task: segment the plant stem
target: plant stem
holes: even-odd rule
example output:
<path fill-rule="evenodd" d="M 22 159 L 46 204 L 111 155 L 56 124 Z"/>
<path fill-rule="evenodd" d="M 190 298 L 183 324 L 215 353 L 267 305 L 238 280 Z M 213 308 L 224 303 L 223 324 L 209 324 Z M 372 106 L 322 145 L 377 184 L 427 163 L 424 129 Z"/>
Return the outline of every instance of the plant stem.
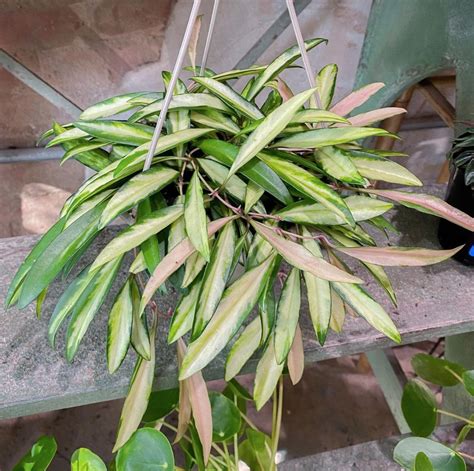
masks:
<path fill-rule="evenodd" d="M 276 456 L 277 452 L 281 428 L 282 415 L 283 405 L 283 376 L 281 376 L 279 380 L 278 389 L 278 394 L 275 389 L 274 410 L 275 413 L 274 418 L 274 427 L 272 435 L 271 471 L 276 470 Z M 275 401 L 278 403 L 275 409 Z"/>
<path fill-rule="evenodd" d="M 457 451 L 457 453 L 464 457 L 470 459 L 468 460 L 474 461 L 474 456 L 468 454 L 463 452 Z"/>
<path fill-rule="evenodd" d="M 437 409 L 437 412 L 443 415 L 449 416 L 465 422 L 470 425 L 474 426 L 474 421 L 472 421 L 466 418 L 461 416 L 454 413 L 449 412 L 441 409 Z"/>
<path fill-rule="evenodd" d="M 232 463 L 228 449 L 226 442 L 224 440 L 223 445 L 224 450 L 226 457 L 226 464 L 229 470 L 233 469 L 232 468 Z"/>
<path fill-rule="evenodd" d="M 445 366 L 445 369 L 450 373 L 461 383 L 463 383 L 463 378 L 450 368 L 451 367 Z"/>

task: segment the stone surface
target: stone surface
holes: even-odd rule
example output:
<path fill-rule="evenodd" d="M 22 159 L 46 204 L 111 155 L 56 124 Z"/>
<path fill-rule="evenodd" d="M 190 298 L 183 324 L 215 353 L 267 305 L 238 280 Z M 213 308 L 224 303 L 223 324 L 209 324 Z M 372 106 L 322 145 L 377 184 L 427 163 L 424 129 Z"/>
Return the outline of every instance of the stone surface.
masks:
<path fill-rule="evenodd" d="M 399 471 L 402 469 L 392 459 L 393 451 L 396 445 L 403 437 L 397 436 L 383 440 L 374 441 L 302 458 L 286 461 L 278 466 L 278 471 L 308 471 L 313 470 L 336 471 Z M 461 429 L 460 424 L 448 427 L 444 427 L 437 429 L 433 435 L 436 440 L 443 442 L 455 442 L 456 434 Z M 467 439 L 460 450 L 469 454 L 472 449 L 474 444 L 472 439 Z M 468 462 L 468 469 L 473 469 Z"/>
<path fill-rule="evenodd" d="M 30 306 L 20 313 L 14 307 L 7 313 L 1 313 L 3 318 L 0 327 L 0 349 L 2 356 L 0 375 L 5 381 L 0 392 L 0 418 L 11 417 L 123 397 L 126 391 L 133 363 L 132 355 L 128 356 L 119 372 L 112 376 L 107 373 L 105 363 L 106 314 L 109 304 L 99 312 L 84 339 L 77 358 L 72 365 L 68 365 L 62 356 L 63 344 L 60 339 L 58 351 L 51 350 L 46 341 L 47 319 L 58 296 L 65 289 L 65 281 L 54 282 L 44 306 L 45 317 L 39 321 L 34 319 L 34 307 Z M 388 270 L 399 298 L 399 308 L 392 308 L 373 281 L 368 280 L 366 286 L 379 300 L 383 301 L 402 334 L 402 342 L 407 343 L 474 330 L 474 285 L 472 281 L 472 271 L 454 261 L 448 261 L 439 265 L 411 268 L 395 268 Z M 308 317 L 304 312 L 307 306 L 304 300 L 301 321 L 304 334 L 306 362 L 313 362 L 389 346 L 394 344 L 368 325 L 362 318 L 348 318 L 343 333 L 338 335 L 331 334 L 323 348 L 316 341 Z M 391 241 L 407 246 L 436 247 L 436 218 L 405 209 L 393 213 L 392 221 L 403 234 L 400 239 Z M 8 284 L 20 262 L 32 247 L 36 237 L 3 239 L 0 243 L 0 258 L 4 264 L 0 279 L 0 299 L 4 299 Z M 166 388 L 176 384 L 175 348 L 164 345 L 166 326 L 162 321 L 157 344 L 157 387 Z M 205 371 L 207 379 L 222 378 L 224 357 L 220 355 Z M 157 300 L 162 313 L 174 304 L 175 297 L 172 293 Z M 85 258 L 89 258 L 110 235 L 110 231 Z M 248 363 L 246 372 L 255 368 L 256 358 Z"/>

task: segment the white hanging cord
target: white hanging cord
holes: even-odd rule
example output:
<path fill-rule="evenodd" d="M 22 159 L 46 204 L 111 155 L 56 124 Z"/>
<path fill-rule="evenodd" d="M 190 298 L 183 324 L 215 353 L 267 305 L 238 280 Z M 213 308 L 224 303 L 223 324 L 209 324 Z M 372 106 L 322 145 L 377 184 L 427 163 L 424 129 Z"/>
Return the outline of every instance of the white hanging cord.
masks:
<path fill-rule="evenodd" d="M 211 43 L 215 24 L 220 0 L 214 0 L 214 3 L 210 21 L 207 37 L 201 63 L 201 66 L 199 75 L 204 76 L 207 61 Z"/>
<path fill-rule="evenodd" d="M 201 0 L 194 0 L 193 5 L 186 28 L 176 61 L 163 103 L 157 124 L 156 125 L 147 156 L 144 164 L 143 171 L 147 171 L 150 167 L 166 117 L 167 113 L 179 75 L 190 40 L 199 9 Z"/>
<path fill-rule="evenodd" d="M 312 70 L 307 51 L 305 45 L 298 19 L 295 9 L 293 0 L 286 0 L 287 7 L 293 28 L 300 51 L 303 63 L 309 83 L 311 88 L 315 88 L 315 81 Z M 316 90 L 315 96 L 318 108 L 321 108 L 321 102 L 320 97 L 318 92 Z"/>

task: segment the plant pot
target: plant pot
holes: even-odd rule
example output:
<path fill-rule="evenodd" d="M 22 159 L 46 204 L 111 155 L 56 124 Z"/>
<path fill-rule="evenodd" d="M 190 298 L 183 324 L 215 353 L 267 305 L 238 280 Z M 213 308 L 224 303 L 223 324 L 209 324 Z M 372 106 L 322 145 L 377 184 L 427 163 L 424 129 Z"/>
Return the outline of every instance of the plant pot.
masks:
<path fill-rule="evenodd" d="M 450 249 L 464 244 L 463 249 L 456 254 L 453 258 L 466 265 L 474 265 L 474 233 L 445 220 L 441 220 L 439 225 L 438 236 L 441 246 L 446 249 Z M 465 184 L 465 168 L 460 168 L 455 168 L 451 176 L 446 198 L 447 202 L 471 216 L 474 216 L 474 188 Z"/>

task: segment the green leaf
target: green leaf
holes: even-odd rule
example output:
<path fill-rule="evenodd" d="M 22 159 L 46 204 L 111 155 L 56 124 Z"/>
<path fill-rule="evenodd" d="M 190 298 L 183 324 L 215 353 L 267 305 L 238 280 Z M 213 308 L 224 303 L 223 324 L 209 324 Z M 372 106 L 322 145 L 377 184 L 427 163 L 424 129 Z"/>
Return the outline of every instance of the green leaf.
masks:
<path fill-rule="evenodd" d="M 176 179 L 179 173 L 177 171 L 167 167 L 157 165 L 144 172 L 140 173 L 128 180 L 113 196 L 109 201 L 103 212 L 100 222 L 99 227 L 103 228 L 122 213 L 128 210 L 147 197 L 159 191 L 171 182 Z"/>
<path fill-rule="evenodd" d="M 229 381 L 233 378 L 238 375 L 241 370 L 247 362 L 259 347 L 262 334 L 262 325 L 260 319 L 257 317 L 250 322 L 245 328 L 234 343 L 227 357 L 225 367 L 225 381 Z"/>
<path fill-rule="evenodd" d="M 132 279 L 131 284 L 132 314 L 132 325 L 130 342 L 137 353 L 145 360 L 150 360 L 151 356 L 150 347 L 150 339 L 148 333 L 148 327 L 145 315 L 142 315 L 142 311 L 140 309 L 140 291 L 137 283 L 135 279 Z"/>
<path fill-rule="evenodd" d="M 330 128 L 318 129 L 297 133 L 279 140 L 269 147 L 308 148 L 321 148 L 321 147 L 347 143 L 373 136 L 379 136 L 396 137 L 384 129 L 365 127 L 341 127 L 339 128 Z"/>
<path fill-rule="evenodd" d="M 462 457 L 452 449 L 442 444 L 429 439 L 417 437 L 409 437 L 399 442 L 394 450 L 393 459 L 404 468 L 410 470 L 414 468 L 416 458 L 420 452 L 423 452 L 431 462 L 433 471 L 466 471 L 466 465 Z"/>
<path fill-rule="evenodd" d="M 367 293 L 359 286 L 354 284 L 346 283 L 333 282 L 332 285 L 334 289 L 343 300 L 347 304 L 359 315 L 375 328 L 391 339 L 395 342 L 400 343 L 401 339 L 399 332 L 390 317 L 380 304 L 379 304 Z"/>
<path fill-rule="evenodd" d="M 198 77 L 193 77 L 193 80 L 208 89 L 211 93 L 224 101 L 229 106 L 243 115 L 251 119 L 256 120 L 263 118 L 263 115 L 255 105 L 245 99 L 229 86 L 212 78 Z"/>
<path fill-rule="evenodd" d="M 8 307 L 14 304 L 17 300 L 24 280 L 27 274 L 35 262 L 49 246 L 61 233 L 65 224 L 65 218 L 61 218 L 42 236 L 21 264 L 10 283 L 6 297 L 5 304 Z"/>
<path fill-rule="evenodd" d="M 57 450 L 57 444 L 54 438 L 49 436 L 41 436 L 34 444 L 29 452 L 14 466 L 12 471 L 43 471 L 47 470 L 55 455 Z"/>
<path fill-rule="evenodd" d="M 210 391 L 209 396 L 211 404 L 212 412 L 213 442 L 225 442 L 231 438 L 240 431 L 241 425 L 241 419 L 239 410 L 234 403 L 222 394 Z"/>
<path fill-rule="evenodd" d="M 233 257 L 236 245 L 237 235 L 234 224 L 230 222 L 221 231 L 213 247 L 209 263 L 207 265 L 204 274 L 196 311 L 194 321 L 192 338 L 193 340 L 199 337 L 214 313 L 220 301 L 231 272 Z"/>
<path fill-rule="evenodd" d="M 302 224 L 321 225 L 340 225 L 344 224 L 344 220 L 327 208 L 321 204 L 312 202 L 312 201 L 303 199 L 286 207 L 275 213 L 285 221 Z M 353 195 L 343 199 L 344 202 L 347 206 L 356 222 L 365 221 L 383 214 L 394 207 L 392 204 L 373 198 L 369 198 L 358 195 Z"/>
<path fill-rule="evenodd" d="M 247 100 L 252 100 L 262 90 L 266 83 L 270 81 L 300 57 L 300 52 L 299 47 L 295 45 L 286 50 L 261 72 L 256 78 L 247 96 Z M 326 43 L 327 40 L 320 38 L 316 38 L 305 41 L 305 49 L 308 51 L 322 43 Z"/>
<path fill-rule="evenodd" d="M 56 135 L 45 147 L 47 148 L 73 140 L 74 141 L 86 137 L 88 137 L 88 133 L 82 130 L 75 127 L 66 130 L 58 124 L 54 123 L 53 127 L 53 131 Z"/>
<path fill-rule="evenodd" d="M 149 235 L 149 237 L 140 244 L 141 253 L 143 254 L 148 271 L 151 275 L 161 259 L 160 242 L 157 233 L 163 229 L 160 229 Z M 157 195 L 160 198 L 146 198 L 139 203 L 136 214 L 136 222 L 140 224 L 156 216 L 154 210 L 158 211 L 167 209 L 166 202 L 159 192 Z M 170 224 L 183 214 L 180 212 Z"/>
<path fill-rule="evenodd" d="M 277 385 L 279 379 L 282 374 L 284 366 L 284 363 L 278 364 L 275 354 L 275 345 L 273 333 L 270 337 L 264 352 L 258 363 L 256 370 L 254 384 L 254 390 L 253 394 L 257 411 L 260 410 L 271 397 Z"/>
<path fill-rule="evenodd" d="M 259 234 L 273 246 L 288 263 L 301 270 L 309 272 L 315 276 L 331 281 L 339 281 L 351 283 L 362 283 L 360 279 L 330 264 L 324 260 L 314 256 L 304 246 L 286 239 L 276 234 L 269 226 L 255 221 L 251 221 L 252 225 Z"/>
<path fill-rule="evenodd" d="M 331 109 L 331 111 L 342 116 L 344 116 L 348 114 L 355 109 L 363 104 L 374 94 L 384 87 L 384 84 L 380 82 L 376 82 L 364 86 L 357 90 L 352 92 L 341 100 L 335 105 Z"/>
<path fill-rule="evenodd" d="M 162 419 L 172 412 L 178 406 L 179 388 L 172 388 L 163 390 L 155 391 L 151 393 L 146 411 L 143 417 L 143 422 L 153 422 Z"/>
<path fill-rule="evenodd" d="M 229 171 L 229 177 L 237 172 L 241 167 L 255 156 L 271 142 L 288 124 L 296 112 L 309 98 L 315 91 L 312 89 L 303 92 L 295 96 L 272 111 L 248 137 L 241 147 Z"/>
<path fill-rule="evenodd" d="M 80 448 L 75 451 L 71 457 L 71 471 L 107 471 L 107 467 L 101 458 L 90 450 L 86 448 Z"/>
<path fill-rule="evenodd" d="M 240 130 L 239 126 L 235 124 L 233 120 L 224 114 L 216 110 L 208 109 L 210 110 L 197 110 L 191 111 L 190 116 L 191 121 L 207 128 L 212 128 L 216 130 L 223 131 L 233 135 L 237 134 Z"/>
<path fill-rule="evenodd" d="M 84 139 L 80 138 L 81 139 L 68 140 L 62 143 L 63 149 L 67 151 L 61 162 L 63 162 L 65 158 L 70 158 L 73 154 L 77 160 L 87 166 L 96 171 L 102 170 L 104 168 L 110 163 L 108 153 L 102 150 L 86 150 L 80 145 L 86 146 L 90 143 Z M 54 134 L 57 136 L 67 131 L 58 124 L 54 122 L 53 127 Z M 80 148 L 81 152 L 77 154 L 78 147 Z"/>
<path fill-rule="evenodd" d="M 77 252 L 81 247 L 98 234 L 98 221 L 106 203 L 104 202 L 89 211 L 79 218 L 56 237 L 36 258 L 27 272 L 24 279 L 18 301 L 19 308 L 23 308 L 36 298 L 57 276 L 73 254 Z"/>
<path fill-rule="evenodd" d="M 346 248 L 336 247 L 337 250 L 362 261 L 377 265 L 388 266 L 424 266 L 438 263 L 449 258 L 459 251 L 463 246 L 458 247 L 450 250 L 437 250 L 420 248 L 404 247 L 391 247 L 366 247 Z"/>
<path fill-rule="evenodd" d="M 187 333 L 192 328 L 195 316 L 195 313 L 198 306 L 198 301 L 201 290 L 202 280 L 202 276 L 198 276 L 192 283 L 189 288 L 189 291 L 181 297 L 175 308 L 170 324 L 168 336 L 168 343 L 171 344 Z"/>
<path fill-rule="evenodd" d="M 320 98 L 322 108 L 328 109 L 332 101 L 334 93 L 338 71 L 338 68 L 336 64 L 326 64 L 318 73 L 316 77 L 316 84 Z"/>
<path fill-rule="evenodd" d="M 474 396 L 474 370 L 467 370 L 469 371 L 464 371 L 462 375 L 463 383 L 466 390 L 471 396 Z"/>
<path fill-rule="evenodd" d="M 274 256 L 270 256 L 262 263 L 256 267 L 246 272 L 226 289 L 214 315 L 200 336 L 190 344 L 187 354 L 184 358 L 180 373 L 180 379 L 186 378 L 199 371 L 217 356 L 235 334 L 248 316 L 260 297 L 266 279 L 269 275 Z"/>
<path fill-rule="evenodd" d="M 460 379 L 466 370 L 463 366 L 440 358 L 436 358 L 427 354 L 420 353 L 415 355 L 411 359 L 411 364 L 416 374 L 425 380 L 431 383 L 446 387 L 454 386 L 460 383 Z"/>
<path fill-rule="evenodd" d="M 82 339 L 95 315 L 98 311 L 103 303 L 108 293 L 120 267 L 123 258 L 119 255 L 117 258 L 109 262 L 100 269 L 82 293 L 75 305 L 73 309 L 66 336 L 66 357 L 69 362 L 73 360 Z"/>
<path fill-rule="evenodd" d="M 130 93 L 119 95 L 106 99 L 91 106 L 82 112 L 79 118 L 83 121 L 90 120 L 95 120 L 101 118 L 109 117 L 129 110 L 134 108 L 138 105 L 130 102 L 131 99 L 139 97 L 146 96 L 147 92 L 133 92 L 135 93 Z"/>
<path fill-rule="evenodd" d="M 275 353 L 276 359 L 279 364 L 284 363 L 292 346 L 299 317 L 301 298 L 300 273 L 298 269 L 293 268 L 290 272 L 283 286 L 277 308 L 277 312 L 274 337 L 275 347 Z"/>
<path fill-rule="evenodd" d="M 150 300 L 155 292 L 162 283 L 180 267 L 192 253 L 194 253 L 195 249 L 190 240 L 186 238 L 174 247 L 162 260 L 149 280 L 143 292 L 140 308 L 140 312 L 143 312 L 146 305 Z M 208 237 L 213 235 L 235 217 L 225 217 L 211 222 L 208 226 Z"/>
<path fill-rule="evenodd" d="M 186 288 L 190 286 L 193 282 L 201 273 L 207 263 L 205 259 L 201 255 L 199 252 L 195 252 L 189 256 L 185 263 L 185 268 L 183 277 L 181 285 L 181 288 Z"/>
<path fill-rule="evenodd" d="M 155 156 L 163 153 L 180 145 L 198 138 L 212 131 L 212 128 L 201 128 L 197 129 L 185 129 L 171 134 L 163 135 L 160 137 L 154 153 Z M 115 167 L 109 166 L 110 170 L 114 169 L 113 174 L 114 177 L 125 176 L 137 170 L 141 170 L 145 161 L 148 152 L 151 144 L 150 142 L 146 142 L 146 143 L 136 148 L 125 157 L 119 161 L 117 161 Z M 159 156 L 157 160 L 163 159 L 164 158 Z M 155 159 L 151 162 L 155 164 Z"/>
<path fill-rule="evenodd" d="M 174 96 L 171 101 L 168 109 L 171 111 L 180 109 L 184 109 L 188 110 L 193 109 L 215 109 L 232 115 L 232 110 L 227 106 L 218 98 L 207 93 L 189 93 Z M 161 111 L 163 103 L 163 100 L 157 100 L 133 114 L 128 120 L 133 123 L 145 118 L 155 115 L 158 115 Z"/>
<path fill-rule="evenodd" d="M 360 174 L 366 178 L 399 184 L 415 186 L 422 186 L 422 182 L 417 177 L 404 167 L 394 162 L 380 158 L 368 157 L 362 157 L 351 155 L 350 159 L 357 169 Z"/>
<path fill-rule="evenodd" d="M 404 388 L 402 397 L 401 406 L 403 414 L 411 430 L 415 435 L 425 437 L 430 435 L 436 427 L 437 413 L 437 405 L 435 397 L 431 391 L 425 384 L 418 380 L 414 379 L 407 382 Z"/>
<path fill-rule="evenodd" d="M 288 190 L 278 175 L 263 162 L 255 159 L 249 162 L 239 169 L 239 173 L 245 176 L 264 189 L 278 200 L 284 204 L 289 204 L 293 200 Z M 230 167 L 234 161 L 239 151 L 238 147 L 226 142 L 215 139 L 206 139 L 198 143 L 198 147 L 205 153 L 213 157 L 226 166 Z"/>
<path fill-rule="evenodd" d="M 189 183 L 186 193 L 184 208 L 184 215 L 187 235 L 196 249 L 208 263 L 210 256 L 209 242 L 207 235 L 207 225 L 206 212 L 204 206 L 203 191 L 199 179 L 199 173 L 195 171 Z"/>
<path fill-rule="evenodd" d="M 337 215 L 350 225 L 354 225 L 354 220 L 352 215 L 344 201 L 337 192 L 330 188 L 330 187 L 308 171 L 281 157 L 273 153 L 266 152 L 262 152 L 258 154 L 259 159 L 266 163 L 269 167 L 277 173 L 282 179 L 304 195 L 320 203 Z"/>
<path fill-rule="evenodd" d="M 326 338 L 331 316 L 331 294 L 330 285 L 328 281 L 315 276 L 308 272 L 303 273 L 306 286 L 310 317 L 318 340 L 321 345 L 324 345 Z M 322 259 L 322 253 L 316 241 L 308 238 L 312 234 L 308 231 L 304 227 L 301 234 L 307 238 L 302 240 L 304 247 L 313 255 Z"/>
<path fill-rule="evenodd" d="M 136 431 L 118 452 L 116 459 L 116 465 L 117 471 L 136 471 L 140 470 L 153 471 L 174 470 L 175 466 L 173 452 L 170 443 L 164 434 L 152 428 L 145 427 Z"/>
<path fill-rule="evenodd" d="M 265 191 L 263 188 L 256 184 L 252 181 L 250 181 L 247 186 L 245 195 L 245 199 L 244 212 L 247 213 L 260 201 Z"/>
<path fill-rule="evenodd" d="M 80 142 L 78 145 L 71 146 L 63 156 L 61 160 L 61 165 L 71 158 L 76 156 L 80 154 L 99 149 L 105 146 L 110 143 L 104 141 L 100 141 L 93 139 L 89 141 Z M 97 169 L 101 170 L 106 167 L 109 163 L 108 156 L 107 152 L 103 151 L 96 151 L 97 155 L 102 155 L 103 160 Z M 66 147 L 65 143 L 62 147 Z"/>
<path fill-rule="evenodd" d="M 78 300 L 96 274 L 90 271 L 90 266 L 87 266 L 80 274 L 68 287 L 63 293 L 59 299 L 51 316 L 48 329 L 48 338 L 52 347 L 54 348 L 56 334 L 63 322 L 71 312 Z"/>
<path fill-rule="evenodd" d="M 441 199 L 434 196 L 418 193 L 412 193 L 394 190 L 361 189 L 360 191 L 375 194 L 380 196 L 400 203 L 414 209 L 443 218 L 470 231 L 474 231 L 474 218 L 450 205 Z"/>
<path fill-rule="evenodd" d="M 92 270 L 96 269 L 117 256 L 125 253 L 132 249 L 137 247 L 153 235 L 158 233 L 167 227 L 179 218 L 183 213 L 183 205 L 177 204 L 150 213 L 149 217 L 143 219 L 128 227 L 122 231 L 104 247 L 95 260 L 92 266 Z"/>
<path fill-rule="evenodd" d="M 140 145 L 150 141 L 153 134 L 154 129 L 150 126 L 139 124 L 132 124 L 120 121 L 102 120 L 96 120 L 94 121 L 78 121 L 74 123 L 75 126 L 90 135 L 99 139 L 106 141 L 111 141 L 115 143 L 129 145 Z"/>
<path fill-rule="evenodd" d="M 283 100 L 281 96 L 277 90 L 271 90 L 261 108 L 262 112 L 265 116 L 269 114 L 275 109 L 282 104 Z M 254 82 L 249 81 L 248 85 L 249 87 L 245 96 L 247 98 L 248 93 L 253 85 Z"/>
<path fill-rule="evenodd" d="M 150 332 L 150 360 L 146 360 L 141 357 L 138 358 L 121 414 L 117 434 L 116 442 L 113 449 L 113 453 L 120 449 L 117 458 L 117 465 L 120 470 L 134 470 L 134 467 L 126 467 L 127 463 L 145 465 L 147 456 L 151 456 L 156 461 L 149 463 L 157 465 L 156 460 L 160 458 L 164 446 L 161 442 L 161 433 L 156 431 L 158 435 L 143 432 L 149 429 L 144 428 L 134 433 L 140 424 L 146 411 L 153 384 L 155 369 L 155 350 L 156 318 Z M 172 460 L 172 452 L 167 441 Z M 168 461 L 173 469 L 174 463 Z M 130 458 L 134 457 L 135 461 Z M 154 453 L 149 455 L 146 453 Z"/>
<path fill-rule="evenodd" d="M 315 160 L 327 174 L 334 178 L 343 182 L 352 184 L 363 185 L 365 181 L 352 161 L 348 153 L 336 147 L 330 146 L 326 146 L 315 152 Z"/>
<path fill-rule="evenodd" d="M 245 462 L 252 471 L 266 471 L 272 468 L 272 443 L 270 437 L 259 431 L 248 428 L 246 432 L 248 438 L 239 444 L 239 459 Z"/>
<path fill-rule="evenodd" d="M 245 201 L 246 185 L 244 181 L 240 179 L 237 175 L 233 175 L 226 180 L 228 176 L 228 169 L 219 163 L 209 159 L 199 158 L 201 159 L 197 159 L 200 166 L 213 181 L 217 185 L 225 190 L 229 194 L 240 202 Z"/>
<path fill-rule="evenodd" d="M 419 452 L 416 456 L 414 466 L 414 471 L 433 471 L 433 468 L 431 462 L 428 457 L 424 452 Z"/>
<path fill-rule="evenodd" d="M 334 113 L 324 110 L 312 108 L 308 108 L 300 111 L 296 113 L 290 122 L 290 124 L 303 123 L 317 123 L 321 122 L 342 123 L 347 123 L 348 120 Z"/>
<path fill-rule="evenodd" d="M 125 357 L 129 348 L 132 322 L 132 311 L 133 309 L 131 291 L 131 280 L 129 278 L 124 285 L 118 294 L 112 307 L 109 316 L 108 322 L 107 345 L 107 362 L 109 373 L 113 373 L 119 368 Z"/>

